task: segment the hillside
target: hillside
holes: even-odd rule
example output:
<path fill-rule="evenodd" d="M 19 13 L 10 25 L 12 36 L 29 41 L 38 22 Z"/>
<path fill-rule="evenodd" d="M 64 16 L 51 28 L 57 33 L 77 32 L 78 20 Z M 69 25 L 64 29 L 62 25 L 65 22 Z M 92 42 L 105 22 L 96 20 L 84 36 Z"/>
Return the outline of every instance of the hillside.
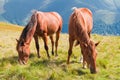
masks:
<path fill-rule="evenodd" d="M 2 22 L 0 22 L 0 31 L 16 31 L 14 32 L 19 31 L 20 31 L 24 28 L 21 26 L 20 26 L 8 23 Z"/>
<path fill-rule="evenodd" d="M 52 59 L 48 60 L 46 53 L 44 49 L 43 42 L 40 38 L 40 41 L 39 39 L 40 45 L 41 58 L 39 60 L 37 57 L 34 41 L 35 40 L 32 40 L 31 45 L 31 53 L 30 58 L 27 65 L 19 65 L 18 60 L 17 62 L 18 56 L 18 55 L 16 51 L 16 38 L 18 39 L 20 35 L 23 28 L 19 26 L 6 23 L 0 23 L 0 80 L 119 80 L 120 78 L 120 54 L 120 37 L 118 36 L 103 36 L 95 34 L 92 34 L 92 38 L 95 42 L 100 41 L 101 41 L 97 48 L 98 52 L 97 59 L 97 67 L 98 73 L 96 74 L 90 74 L 90 73 L 89 69 L 83 69 L 81 63 L 79 63 L 79 59 L 81 55 L 79 47 L 80 46 L 74 47 L 72 57 L 71 55 L 70 65 L 66 65 L 67 54 L 68 46 L 68 34 L 66 34 L 62 33 L 60 37 L 58 51 L 58 57 L 55 57 L 50 54 L 51 58 Z M 52 52 L 51 51 L 51 45 L 49 40 L 49 52 Z"/>
<path fill-rule="evenodd" d="M 119 3 L 120 5 L 120 0 L 94 0 L 90 1 L 86 0 L 68 0 L 70 1 L 62 0 L 30 0 L 32 1 L 26 0 L 1 0 L 0 3 L 0 21 L 3 21 L 8 22 L 13 24 L 22 25 L 26 25 L 26 24 L 29 20 L 32 13 L 31 12 L 33 9 L 46 12 L 55 11 L 59 13 L 62 16 L 64 25 L 63 26 L 63 32 L 66 33 L 67 33 L 69 17 L 72 12 L 72 7 L 77 7 L 79 8 L 84 7 L 88 8 L 92 11 L 93 15 L 94 23 L 95 23 L 93 33 L 102 34 L 107 35 L 105 34 L 120 35 L 119 30 L 115 28 L 117 27 L 115 26 L 120 26 L 119 21 L 120 23 L 120 8 Z M 105 26 L 100 26 L 103 25 Z M 18 5 L 15 5 L 16 4 Z"/>

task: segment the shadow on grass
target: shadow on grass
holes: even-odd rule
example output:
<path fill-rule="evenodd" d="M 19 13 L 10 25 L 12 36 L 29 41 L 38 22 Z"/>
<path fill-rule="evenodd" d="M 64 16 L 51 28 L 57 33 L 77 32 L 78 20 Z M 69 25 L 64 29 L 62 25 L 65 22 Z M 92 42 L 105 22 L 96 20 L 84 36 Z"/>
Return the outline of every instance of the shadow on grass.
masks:
<path fill-rule="evenodd" d="M 87 74 L 87 72 L 85 72 L 82 68 L 80 69 L 74 69 L 75 73 L 76 71 L 79 76 Z"/>
<path fill-rule="evenodd" d="M 37 57 L 37 53 L 36 55 L 32 53 L 31 52 L 29 58 L 32 58 Z"/>
<path fill-rule="evenodd" d="M 17 56 L 13 56 L 0 58 L 0 66 L 2 67 L 9 64 L 11 65 L 15 65 L 19 64 L 18 59 L 18 54 Z M 37 57 L 35 55 L 31 53 L 30 55 L 30 59 L 31 58 Z"/>
<path fill-rule="evenodd" d="M 4 66 L 8 64 L 15 65 L 19 64 L 18 60 L 18 56 L 13 56 L 9 57 L 5 57 L 0 59 L 0 66 Z M 31 53 L 30 58 L 32 58 L 36 57 L 33 53 L 32 55 Z"/>
<path fill-rule="evenodd" d="M 80 69 L 76 69 L 72 68 L 74 69 L 68 69 L 72 67 L 67 67 L 72 64 L 79 63 L 80 65 L 80 63 L 76 61 L 72 61 L 69 65 L 66 64 L 66 60 L 65 59 L 61 60 L 51 60 L 47 59 L 44 59 L 40 60 L 34 61 L 29 65 L 31 66 L 35 66 L 41 68 L 41 69 L 45 68 L 49 69 L 47 68 L 52 69 L 56 69 L 54 68 L 58 69 L 58 67 L 63 71 L 67 73 L 73 72 L 71 73 L 74 74 L 75 72 L 75 76 L 77 72 L 77 75 L 81 76 L 82 75 L 86 74 L 87 72 L 81 67 Z M 69 72 L 69 70 L 70 70 L 70 71 Z"/>
<path fill-rule="evenodd" d="M 11 56 L 13 57 L 9 57 L 0 59 L 0 63 L 1 61 L 0 66 L 4 66 L 8 64 L 14 65 L 18 64 L 18 57 L 16 56 Z"/>
<path fill-rule="evenodd" d="M 40 66 L 49 67 L 54 65 L 59 66 L 66 62 L 65 60 L 61 60 L 57 61 L 59 60 L 55 61 L 47 59 L 41 59 L 43 60 L 38 60 L 31 63 L 30 66 Z"/>
<path fill-rule="evenodd" d="M 81 64 L 80 62 L 76 61 L 71 61 L 70 64 L 72 64 L 76 63 Z"/>
<path fill-rule="evenodd" d="M 39 67 L 40 66 L 42 68 L 54 68 L 59 67 L 60 68 L 65 72 L 70 72 L 68 70 L 70 69 L 66 69 L 69 67 L 67 67 L 68 65 L 66 63 L 66 59 L 61 59 L 63 60 L 59 59 L 61 60 L 57 59 L 53 60 L 52 58 L 52 60 L 46 59 L 36 59 L 34 60 L 33 58 L 32 62 L 28 63 L 29 64 L 31 65 L 28 67 L 34 66 L 35 67 Z M 18 64 L 19 64 L 18 61 L 18 56 L 11 56 L 13 57 L 8 57 L 0 59 L 0 63 L 1 61 L 0 66 L 2 67 L 7 65 L 10 64 L 14 66 Z M 82 75 L 86 74 L 86 71 L 85 73 L 83 69 L 73 69 L 71 70 L 77 72 L 78 75 Z M 30 59 L 38 56 L 34 55 L 36 54 L 31 54 L 30 57 Z M 78 63 L 80 62 L 73 61 L 72 60 L 70 64 Z"/>

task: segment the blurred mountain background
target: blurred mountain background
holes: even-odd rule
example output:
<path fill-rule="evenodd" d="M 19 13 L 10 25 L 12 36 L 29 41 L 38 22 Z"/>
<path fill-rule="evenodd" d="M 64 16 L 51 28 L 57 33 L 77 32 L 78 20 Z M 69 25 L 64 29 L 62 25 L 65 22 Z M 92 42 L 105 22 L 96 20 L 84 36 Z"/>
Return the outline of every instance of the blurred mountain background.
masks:
<path fill-rule="evenodd" d="M 2 22 L 6 22 L 19 25 L 25 26 L 29 20 L 32 13 L 30 12 L 34 9 L 36 10 L 48 12 L 49 11 L 55 11 L 59 13 L 63 18 L 63 27 L 62 31 L 63 33 L 67 33 L 68 31 L 68 25 L 69 17 L 72 12 L 71 8 L 74 7 L 84 7 L 88 8 L 93 12 L 94 26 L 92 33 L 95 33 L 105 35 L 120 35 L 120 0 L 67 0 L 69 1 L 65 0 L 0 0 L 0 21 Z"/>

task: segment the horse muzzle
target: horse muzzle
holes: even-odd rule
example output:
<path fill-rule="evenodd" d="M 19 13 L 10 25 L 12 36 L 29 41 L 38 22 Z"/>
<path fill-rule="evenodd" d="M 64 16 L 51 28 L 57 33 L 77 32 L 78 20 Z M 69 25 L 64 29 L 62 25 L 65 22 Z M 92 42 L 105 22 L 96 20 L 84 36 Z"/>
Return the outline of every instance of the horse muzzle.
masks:
<path fill-rule="evenodd" d="M 18 59 L 18 61 L 20 65 L 24 65 L 28 63 L 24 60 Z"/>

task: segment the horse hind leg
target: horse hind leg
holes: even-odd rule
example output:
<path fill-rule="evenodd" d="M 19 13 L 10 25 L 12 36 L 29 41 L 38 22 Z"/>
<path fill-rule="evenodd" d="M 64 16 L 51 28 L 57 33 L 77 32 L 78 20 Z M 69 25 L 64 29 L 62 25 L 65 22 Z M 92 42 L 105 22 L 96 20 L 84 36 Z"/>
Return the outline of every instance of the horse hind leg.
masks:
<path fill-rule="evenodd" d="M 34 38 L 37 51 L 38 58 L 40 58 L 39 48 L 39 44 L 38 37 L 37 35 L 34 35 Z"/>
<path fill-rule="evenodd" d="M 54 41 L 53 36 L 54 35 L 50 36 L 50 38 L 52 45 L 52 55 L 54 55 Z"/>
<path fill-rule="evenodd" d="M 55 56 L 58 56 L 57 51 L 58 45 L 58 41 L 60 36 L 60 32 L 59 30 L 56 34 L 56 38 L 55 47 Z"/>
<path fill-rule="evenodd" d="M 47 57 L 50 58 L 50 56 L 48 50 L 48 40 L 46 32 L 43 37 L 44 45 L 44 47 L 47 53 Z"/>

